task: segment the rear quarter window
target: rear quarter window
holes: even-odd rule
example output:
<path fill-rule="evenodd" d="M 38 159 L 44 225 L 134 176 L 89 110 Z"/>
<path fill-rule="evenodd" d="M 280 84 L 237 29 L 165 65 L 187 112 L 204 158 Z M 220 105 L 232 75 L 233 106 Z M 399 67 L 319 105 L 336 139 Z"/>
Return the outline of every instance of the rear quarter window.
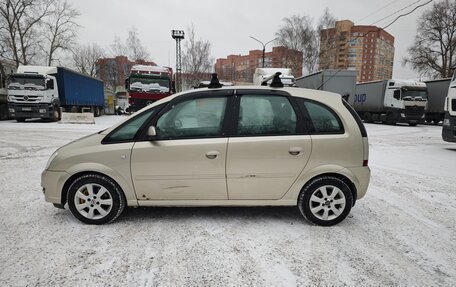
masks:
<path fill-rule="evenodd" d="M 315 101 L 303 99 L 297 99 L 298 104 L 304 115 L 307 122 L 307 126 L 310 128 L 311 134 L 344 134 L 344 128 L 341 120 L 337 114 L 329 107 L 321 103 Z"/>

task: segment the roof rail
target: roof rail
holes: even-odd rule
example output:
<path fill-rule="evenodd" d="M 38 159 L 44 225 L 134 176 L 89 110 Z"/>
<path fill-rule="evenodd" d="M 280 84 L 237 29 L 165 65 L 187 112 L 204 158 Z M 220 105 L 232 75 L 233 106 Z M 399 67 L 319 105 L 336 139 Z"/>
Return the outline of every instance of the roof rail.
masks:
<path fill-rule="evenodd" d="M 217 73 L 212 73 L 212 77 L 209 85 L 208 86 L 209 89 L 214 88 L 221 88 L 222 86 L 222 85 L 219 81 L 217 77 Z"/>
<path fill-rule="evenodd" d="M 284 87 L 284 86 L 280 78 L 281 72 L 276 72 L 275 74 L 268 77 L 264 78 L 261 84 L 261 86 L 267 86 L 267 82 L 272 79 L 271 84 L 269 85 L 270 87 L 279 88 Z"/>

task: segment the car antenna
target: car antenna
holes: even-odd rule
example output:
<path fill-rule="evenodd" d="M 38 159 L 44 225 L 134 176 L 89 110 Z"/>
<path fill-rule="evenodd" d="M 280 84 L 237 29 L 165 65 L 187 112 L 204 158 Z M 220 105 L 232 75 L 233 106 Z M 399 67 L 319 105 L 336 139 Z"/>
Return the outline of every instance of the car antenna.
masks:
<path fill-rule="evenodd" d="M 284 86 L 280 78 L 281 72 L 276 72 L 275 74 L 263 79 L 262 83 L 260 84 L 263 86 L 267 86 L 267 82 L 272 79 L 271 84 L 268 86 L 278 88 L 284 87 Z"/>
<path fill-rule="evenodd" d="M 209 89 L 214 88 L 221 88 L 222 86 L 222 85 L 219 81 L 217 77 L 217 73 L 212 73 L 212 77 L 209 85 L 208 86 Z"/>

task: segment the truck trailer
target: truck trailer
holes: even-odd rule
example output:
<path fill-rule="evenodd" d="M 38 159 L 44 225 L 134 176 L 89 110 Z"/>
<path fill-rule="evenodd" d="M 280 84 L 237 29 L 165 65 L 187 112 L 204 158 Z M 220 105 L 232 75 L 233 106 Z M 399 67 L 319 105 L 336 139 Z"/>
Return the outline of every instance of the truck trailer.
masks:
<path fill-rule="evenodd" d="M 8 111 L 11 118 L 15 119 L 19 122 L 22 122 L 29 118 L 36 118 L 49 119 L 55 121 L 59 121 L 61 117 L 61 111 L 74 112 L 80 112 L 85 108 L 91 110 L 95 116 L 99 116 L 104 107 L 104 101 L 103 82 L 95 78 L 81 74 L 63 67 L 39 66 L 19 66 L 17 72 L 9 76 L 8 81 Z"/>
<path fill-rule="evenodd" d="M 445 116 L 444 117 L 442 132 L 442 140 L 449 142 L 456 142 L 456 71 L 455 71 L 450 83 L 447 96 L 445 100 L 444 107 Z"/>
<path fill-rule="evenodd" d="M 437 125 L 439 122 L 444 120 L 445 113 L 444 109 L 445 99 L 448 94 L 449 85 L 450 87 L 451 78 L 447 78 L 445 79 L 441 79 L 435 80 L 425 81 L 428 91 L 428 99 L 427 108 L 425 114 L 425 120 L 428 124 L 432 122 Z"/>
<path fill-rule="evenodd" d="M 356 93 L 354 98 L 349 99 L 349 103 L 353 106 L 356 112 L 363 118 L 365 122 L 380 122 L 393 125 L 398 122 L 407 123 L 411 126 L 416 126 L 419 122 L 424 120 L 424 116 L 427 103 L 427 89 L 425 83 L 411 80 L 398 80 L 391 79 L 361 83 L 356 84 Z"/>
<path fill-rule="evenodd" d="M 349 101 L 349 99 L 355 97 L 356 83 L 356 70 L 340 70 L 326 69 L 318 72 L 301 77 L 296 79 L 296 86 L 303 88 L 314 89 L 332 92 L 340 94 L 345 100 Z"/>

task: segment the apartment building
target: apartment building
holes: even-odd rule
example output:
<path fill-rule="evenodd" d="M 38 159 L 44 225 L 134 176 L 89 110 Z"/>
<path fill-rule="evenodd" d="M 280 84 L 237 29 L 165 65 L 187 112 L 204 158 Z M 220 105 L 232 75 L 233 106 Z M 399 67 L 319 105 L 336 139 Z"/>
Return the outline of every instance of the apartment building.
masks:
<path fill-rule="evenodd" d="M 253 75 L 256 68 L 263 67 L 263 54 L 261 50 L 251 50 L 248 55 L 230 55 L 226 58 L 220 58 L 216 60 L 215 70 L 221 80 L 233 82 L 235 84 L 253 84 Z M 273 47 L 272 52 L 265 52 L 264 67 L 269 68 L 291 68 L 294 76 L 298 77 L 302 76 L 303 60 L 303 53 L 299 51 L 293 50 L 286 47 L 278 46 L 280 47 Z"/>
<path fill-rule="evenodd" d="M 392 74 L 394 58 L 394 37 L 382 29 L 375 26 L 356 25 L 350 20 L 336 21 L 335 28 L 324 29 L 320 31 L 320 49 L 319 66 L 320 70 L 325 69 L 349 69 L 357 71 L 357 82 L 364 82 L 391 78 Z"/>

